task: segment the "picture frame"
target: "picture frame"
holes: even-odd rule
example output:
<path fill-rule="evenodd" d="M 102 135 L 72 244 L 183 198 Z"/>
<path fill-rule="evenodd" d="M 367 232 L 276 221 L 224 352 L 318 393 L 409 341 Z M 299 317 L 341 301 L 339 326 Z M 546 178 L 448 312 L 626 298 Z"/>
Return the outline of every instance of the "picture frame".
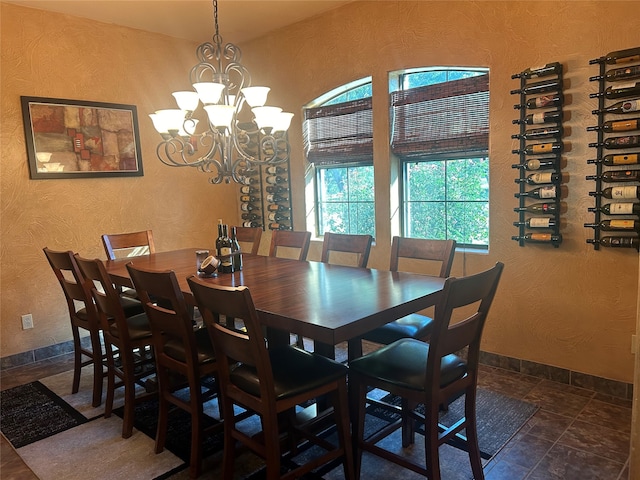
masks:
<path fill-rule="evenodd" d="M 143 176 L 143 169 L 138 128 L 137 110 L 134 105 L 52 98 L 21 96 L 21 103 L 30 175 L 30 179 L 90 178 Z"/>

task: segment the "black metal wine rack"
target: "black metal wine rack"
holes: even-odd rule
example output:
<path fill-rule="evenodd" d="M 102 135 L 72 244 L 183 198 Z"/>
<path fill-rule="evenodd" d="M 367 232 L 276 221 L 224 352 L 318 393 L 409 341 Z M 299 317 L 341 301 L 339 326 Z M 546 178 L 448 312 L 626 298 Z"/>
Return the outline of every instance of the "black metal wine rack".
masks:
<path fill-rule="evenodd" d="M 511 136 L 519 140 L 519 148 L 511 152 L 519 156 L 519 163 L 511 165 L 519 171 L 519 177 L 514 180 L 519 186 L 519 191 L 514 196 L 519 199 L 519 206 L 513 210 L 518 213 L 518 221 L 514 222 L 519 234 L 511 237 L 523 247 L 528 243 L 546 243 L 558 248 L 562 241 L 560 230 L 562 169 L 564 96 L 563 91 L 563 65 L 557 61 L 541 67 L 529 68 L 511 77 L 520 80 L 520 88 L 510 93 L 519 96 L 519 103 L 513 106 L 519 110 L 520 117 L 512 122 L 519 125 L 519 133 Z"/>
<path fill-rule="evenodd" d="M 586 180 L 594 180 L 594 190 L 589 192 L 595 202 L 594 207 L 589 207 L 588 211 L 594 213 L 593 223 L 584 223 L 585 228 L 593 228 L 593 237 L 587 239 L 587 243 L 593 244 L 595 251 L 602 246 L 638 248 L 638 226 L 640 187 L 640 112 L 640 47 L 610 53 L 604 56 L 590 61 L 590 65 L 598 64 L 599 70 L 598 75 L 590 77 L 589 81 L 596 82 L 599 91 L 590 94 L 590 98 L 597 98 L 599 107 L 591 113 L 596 116 L 597 125 L 586 129 L 597 132 L 597 140 L 588 146 L 596 149 L 595 159 L 586 160 L 588 164 L 594 164 L 596 168 L 595 174 L 586 176 Z"/>

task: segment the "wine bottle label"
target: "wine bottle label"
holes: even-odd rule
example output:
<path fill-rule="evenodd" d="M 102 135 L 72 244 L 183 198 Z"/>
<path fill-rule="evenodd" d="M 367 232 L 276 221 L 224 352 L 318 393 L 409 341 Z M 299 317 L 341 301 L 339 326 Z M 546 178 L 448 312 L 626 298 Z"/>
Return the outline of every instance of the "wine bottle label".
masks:
<path fill-rule="evenodd" d="M 633 229 L 634 227 L 634 220 L 610 220 L 610 224 L 608 225 L 612 228 L 617 229 Z"/>
<path fill-rule="evenodd" d="M 534 218 L 529 219 L 529 227 L 532 228 L 549 228 L 551 219 L 547 217 L 538 217 Z"/>
<path fill-rule="evenodd" d="M 545 123 L 545 113 L 536 113 L 532 115 L 532 123 L 535 124 L 541 124 Z"/>
<path fill-rule="evenodd" d="M 551 152 L 553 149 L 553 143 L 546 143 L 544 144 L 540 144 L 532 145 L 531 148 L 532 153 L 538 154 Z"/>
<path fill-rule="evenodd" d="M 538 170 L 540 167 L 540 161 L 537 159 L 531 159 L 533 160 L 529 160 L 526 165 L 527 169 L 532 170 Z"/>
<path fill-rule="evenodd" d="M 633 99 L 635 100 L 624 101 L 621 107 L 622 113 L 632 112 L 635 111 L 639 111 L 640 109 L 640 99 Z"/>
<path fill-rule="evenodd" d="M 537 108 L 541 108 L 546 106 L 550 104 L 554 101 L 555 96 L 553 95 L 545 95 L 539 97 L 535 99 L 535 105 Z"/>
<path fill-rule="evenodd" d="M 556 187 L 554 186 L 547 186 L 545 187 L 541 187 L 539 191 L 539 197 L 542 198 L 555 198 L 556 196 Z"/>
<path fill-rule="evenodd" d="M 625 215 L 633 213 L 633 207 L 634 203 L 611 203 L 609 209 L 610 207 L 610 215 Z"/>
<path fill-rule="evenodd" d="M 624 131 L 635 130 L 640 128 L 639 124 L 638 119 L 629 119 L 631 120 L 616 121 L 611 123 L 611 131 L 617 132 L 618 131 Z"/>
<path fill-rule="evenodd" d="M 552 173 L 550 172 L 547 172 L 543 173 L 538 173 L 534 174 L 529 177 L 534 183 L 539 184 L 548 183 L 552 183 Z"/>
<path fill-rule="evenodd" d="M 550 242 L 552 239 L 552 234 L 550 233 L 531 233 L 529 238 L 533 241 L 544 242 Z"/>
<path fill-rule="evenodd" d="M 620 187 L 612 187 L 611 194 L 611 199 L 623 199 L 636 198 L 637 190 L 637 186 L 624 186 Z"/>
<path fill-rule="evenodd" d="M 618 91 L 624 89 L 636 87 L 637 83 L 636 81 L 632 81 L 630 82 L 626 82 L 618 83 L 617 85 L 610 87 L 611 91 Z"/>
<path fill-rule="evenodd" d="M 611 158 L 611 164 L 614 165 L 638 164 L 638 154 L 630 154 L 628 155 L 613 155 Z"/>
<path fill-rule="evenodd" d="M 231 247 L 221 247 L 220 251 L 220 255 L 223 256 L 227 255 L 231 255 Z M 224 262 L 223 263 L 224 265 Z"/>

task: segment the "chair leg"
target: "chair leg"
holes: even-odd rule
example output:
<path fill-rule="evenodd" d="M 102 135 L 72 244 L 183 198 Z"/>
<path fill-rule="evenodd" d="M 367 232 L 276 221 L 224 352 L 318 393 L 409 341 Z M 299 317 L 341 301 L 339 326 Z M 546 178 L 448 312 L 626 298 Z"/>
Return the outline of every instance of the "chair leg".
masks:
<path fill-rule="evenodd" d="M 203 407 L 199 381 L 190 387 L 190 405 L 192 425 L 191 438 L 190 471 L 190 477 L 194 479 L 200 477 L 202 460 L 201 455 L 202 450 L 201 448 L 203 433 Z"/>
<path fill-rule="evenodd" d="M 82 350 L 79 333 L 78 327 L 72 324 L 72 329 L 74 349 L 74 369 L 72 385 L 72 394 L 78 393 L 79 390 L 80 378 L 82 367 Z"/>
<path fill-rule="evenodd" d="M 112 413 L 115 389 L 115 364 L 113 348 L 111 344 L 105 341 L 105 345 L 107 356 L 106 360 L 107 364 L 107 391 L 105 403 L 105 412 L 104 417 L 109 418 Z M 126 418 L 126 399 L 125 401 L 125 420 Z"/>
<path fill-rule="evenodd" d="M 484 476 L 480 451 L 477 435 L 476 412 L 475 397 L 475 392 L 467 392 L 465 400 L 465 414 L 466 422 L 465 431 L 467 439 L 467 446 L 473 475 L 475 480 L 484 480 Z"/>
<path fill-rule="evenodd" d="M 123 429 L 122 434 L 123 438 L 129 438 L 132 434 L 135 410 L 135 377 L 133 361 L 129 352 L 123 353 L 121 349 L 122 370 L 123 372 L 124 398 L 124 408 Z M 123 358 L 125 354 L 127 358 Z"/>
<path fill-rule="evenodd" d="M 168 419 L 169 404 L 166 396 L 170 394 L 170 388 L 168 374 L 166 368 L 160 365 L 157 365 L 158 397 L 159 404 L 158 413 L 158 421 L 155 446 L 155 453 L 160 453 L 163 451 L 166 439 Z"/>
<path fill-rule="evenodd" d="M 104 378 L 102 346 L 101 345 L 99 332 L 93 332 L 90 334 L 91 338 L 93 357 L 93 372 L 94 376 L 93 383 L 93 394 L 92 407 L 98 407 L 102 402 L 103 377 Z"/>
<path fill-rule="evenodd" d="M 364 438 L 364 428 L 366 408 L 366 385 L 358 379 L 354 375 L 350 374 L 349 381 L 349 391 L 348 389 L 350 410 L 352 421 L 352 441 L 354 468 L 354 477 L 356 480 L 360 479 L 362 458 L 363 451 L 361 447 L 361 443 Z"/>
<path fill-rule="evenodd" d="M 233 413 L 233 405 L 231 401 L 225 397 L 219 397 L 219 406 L 222 401 L 222 406 L 220 407 L 224 413 L 225 417 L 223 425 L 224 431 L 223 473 L 223 480 L 232 480 L 234 475 L 235 449 L 235 442 L 232 433 L 235 428 L 235 417 Z"/>
<path fill-rule="evenodd" d="M 338 390 L 334 394 L 334 414 L 336 425 L 338 431 L 339 445 L 344 451 L 343 464 L 344 476 L 346 480 L 350 480 L 355 479 L 355 471 L 352 446 L 352 441 L 350 433 L 350 427 L 348 403 L 348 397 L 346 379 L 338 380 Z"/>
<path fill-rule="evenodd" d="M 438 438 L 439 434 L 438 423 L 438 408 L 427 407 L 427 411 L 425 411 L 425 435 L 424 439 L 425 443 L 426 475 L 429 480 L 441 480 L 439 457 L 439 443 Z"/>
<path fill-rule="evenodd" d="M 279 428 L 277 415 L 273 414 L 274 415 L 266 415 L 262 416 L 262 424 L 264 436 L 265 450 L 266 476 L 266 480 L 277 480 L 281 478 L 281 474 L 280 470 L 281 466 L 280 449 Z"/>

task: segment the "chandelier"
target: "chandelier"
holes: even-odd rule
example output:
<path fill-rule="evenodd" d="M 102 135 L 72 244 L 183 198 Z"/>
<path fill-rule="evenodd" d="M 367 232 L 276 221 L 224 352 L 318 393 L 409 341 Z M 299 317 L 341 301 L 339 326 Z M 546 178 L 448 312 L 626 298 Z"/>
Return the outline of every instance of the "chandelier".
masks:
<path fill-rule="evenodd" d="M 194 90 L 173 92 L 178 108 L 159 110 L 149 115 L 156 129 L 162 137 L 156 151 L 161 162 L 172 167 L 195 167 L 200 171 L 212 175 L 208 181 L 213 184 L 236 182 L 243 184 L 248 182 L 247 175 L 255 171 L 255 165 L 275 165 L 289 161 L 290 148 L 286 132 L 294 115 L 274 106 L 265 106 L 269 87 L 251 86 L 251 76 L 246 67 L 240 63 L 242 51 L 232 43 L 224 44 L 219 33 L 217 0 L 213 0 L 215 32 L 212 41 L 199 45 L 196 50 L 198 62 L 190 71 L 189 78 Z M 193 115 L 201 102 L 206 113 L 206 122 L 201 122 Z M 198 131 L 198 123 L 208 125 L 203 131 Z"/>

